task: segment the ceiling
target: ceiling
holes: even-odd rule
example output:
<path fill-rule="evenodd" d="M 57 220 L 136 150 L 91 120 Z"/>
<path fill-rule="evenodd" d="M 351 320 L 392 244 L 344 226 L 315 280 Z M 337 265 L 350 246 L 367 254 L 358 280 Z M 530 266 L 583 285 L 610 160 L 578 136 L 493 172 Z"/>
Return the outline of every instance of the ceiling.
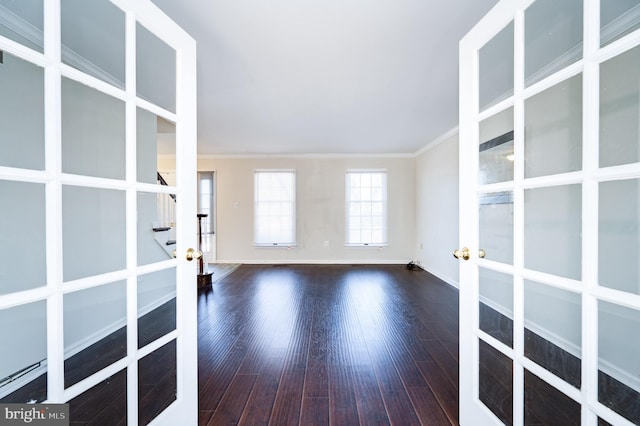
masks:
<path fill-rule="evenodd" d="M 458 42 L 498 0 L 325 0 L 321 1 L 299 0 L 152 0 L 197 40 L 198 46 L 198 150 L 200 155 L 249 154 L 411 154 L 458 125 Z"/>

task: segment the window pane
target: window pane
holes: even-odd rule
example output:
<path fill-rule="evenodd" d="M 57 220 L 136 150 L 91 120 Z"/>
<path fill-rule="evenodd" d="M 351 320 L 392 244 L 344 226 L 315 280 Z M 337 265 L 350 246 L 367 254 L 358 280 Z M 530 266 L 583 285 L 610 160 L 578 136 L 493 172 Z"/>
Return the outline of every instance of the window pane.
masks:
<path fill-rule="evenodd" d="M 346 233 L 347 239 L 347 244 L 386 244 L 386 172 L 347 172 L 346 187 L 346 208 L 348 216 Z"/>
<path fill-rule="evenodd" d="M 480 248 L 486 252 L 486 258 L 492 260 L 509 264 L 513 262 L 513 196 L 512 192 L 503 192 L 501 193 L 489 193 L 481 196 L 479 208 L 479 234 Z"/>
<path fill-rule="evenodd" d="M 514 167 L 513 116 L 513 106 L 495 115 L 484 120 L 480 124 L 479 168 L 479 184 L 487 184 L 513 180 Z"/>
<path fill-rule="evenodd" d="M 254 190 L 255 204 L 254 208 L 255 216 L 255 244 L 262 245 L 295 244 L 295 172 L 276 171 L 272 172 L 266 171 L 256 171 L 255 176 L 255 186 Z"/>
<path fill-rule="evenodd" d="M 513 277 L 509 275 L 480 267 L 479 272 L 479 328 L 483 331 L 510 347 L 513 347 Z"/>
<path fill-rule="evenodd" d="M 2 14 L 8 22 L 0 24 L 0 35 L 4 36 L 37 51 L 42 53 L 44 44 L 43 39 L 43 0 L 0 0 L 0 7 L 2 9 Z"/>

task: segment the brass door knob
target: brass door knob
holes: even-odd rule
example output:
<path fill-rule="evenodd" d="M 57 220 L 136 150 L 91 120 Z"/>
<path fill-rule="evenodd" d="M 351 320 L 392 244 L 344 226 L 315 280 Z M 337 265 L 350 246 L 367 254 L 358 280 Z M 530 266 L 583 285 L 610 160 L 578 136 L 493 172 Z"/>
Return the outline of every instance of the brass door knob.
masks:
<path fill-rule="evenodd" d="M 482 249 L 479 249 L 479 250 L 478 254 L 479 258 L 485 258 L 486 256 L 486 251 Z"/>
<path fill-rule="evenodd" d="M 189 248 L 186 253 L 186 259 L 187 261 L 191 261 L 195 259 L 200 259 L 202 256 L 202 252 L 198 250 L 195 250 L 191 248 Z"/>
<path fill-rule="evenodd" d="M 469 260 L 470 256 L 470 252 L 468 248 L 466 247 L 461 248 L 463 249 L 458 249 L 454 250 L 453 255 L 454 257 L 458 259 L 462 259 L 466 261 Z"/>

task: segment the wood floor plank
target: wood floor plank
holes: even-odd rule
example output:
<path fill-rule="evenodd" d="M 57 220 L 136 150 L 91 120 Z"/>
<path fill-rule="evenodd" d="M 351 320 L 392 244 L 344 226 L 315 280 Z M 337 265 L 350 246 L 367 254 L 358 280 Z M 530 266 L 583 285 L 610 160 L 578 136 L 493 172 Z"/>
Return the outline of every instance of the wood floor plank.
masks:
<path fill-rule="evenodd" d="M 302 410 L 299 424 L 303 425 L 326 426 L 330 426 L 329 415 L 329 398 L 312 398 L 304 397 L 302 404 Z"/>
<path fill-rule="evenodd" d="M 450 380 L 436 362 L 419 362 L 418 364 L 430 388 L 437 400 L 452 424 L 458 424 L 458 392 L 452 385 Z"/>
<path fill-rule="evenodd" d="M 426 387 L 427 388 L 408 388 L 407 390 L 415 408 L 417 413 L 423 424 L 430 425 L 444 425 L 448 424 L 455 425 L 458 423 L 453 423 L 447 416 L 430 388 Z"/>
<path fill-rule="evenodd" d="M 272 352 L 257 379 L 250 397 L 246 405 L 245 410 L 240 420 L 239 424 L 248 426 L 261 425 L 267 425 L 271 416 L 274 403 L 279 386 L 284 364 L 285 356 L 285 350 Z"/>
<path fill-rule="evenodd" d="M 329 365 L 329 399 L 331 402 L 329 409 L 330 417 L 330 423 L 336 425 L 354 425 L 359 423 L 355 389 L 352 376 L 352 367 L 341 365 Z"/>
<path fill-rule="evenodd" d="M 257 378 L 257 375 L 236 375 L 219 405 L 215 411 L 208 424 L 210 425 L 237 424 L 242 415 L 244 409 Z"/>

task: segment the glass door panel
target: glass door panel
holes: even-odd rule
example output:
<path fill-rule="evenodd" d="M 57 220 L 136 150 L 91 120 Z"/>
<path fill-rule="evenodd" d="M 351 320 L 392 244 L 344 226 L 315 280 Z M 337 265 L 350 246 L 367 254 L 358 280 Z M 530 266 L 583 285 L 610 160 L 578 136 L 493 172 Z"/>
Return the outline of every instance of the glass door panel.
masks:
<path fill-rule="evenodd" d="M 640 28 L 640 4 L 635 0 L 602 0 L 600 4 L 601 43 L 604 46 Z"/>
<path fill-rule="evenodd" d="M 640 339 L 629 337 L 636 336 L 640 327 L 640 311 L 631 309 L 599 300 L 598 307 L 598 325 L 599 329 L 598 340 L 598 399 L 601 403 L 615 411 L 635 424 L 640 424 L 640 359 L 638 355 L 640 351 Z"/>
<path fill-rule="evenodd" d="M 479 102 L 481 111 L 506 99 L 513 95 L 514 81 L 514 26 L 512 21 L 489 42 L 479 50 L 480 85 Z"/>
<path fill-rule="evenodd" d="M 513 115 L 513 108 L 511 107 L 491 117 L 484 120 L 480 123 L 479 174 L 478 180 L 480 185 L 514 180 L 514 170 Z"/>
<path fill-rule="evenodd" d="M 501 420 L 506 425 L 513 425 L 513 365 L 512 360 L 482 340 L 479 340 L 479 392 L 478 396 L 479 400 Z"/>
<path fill-rule="evenodd" d="M 176 112 L 176 53 L 173 49 L 143 26 L 138 24 L 136 28 L 136 43 L 138 47 L 137 51 L 136 72 L 137 92 L 138 96 L 151 102 L 171 112 Z"/>
<path fill-rule="evenodd" d="M 512 192 L 501 192 L 499 193 L 489 193 L 480 195 L 479 216 L 479 246 L 485 253 L 487 259 L 509 264 L 513 263 L 513 196 Z"/>
<path fill-rule="evenodd" d="M 45 165 L 44 138 L 44 70 L 36 65 L 22 60 L 4 51 L 0 65 L 0 122 L 0 166 L 39 170 L 43 170 Z"/>
<path fill-rule="evenodd" d="M 485 332 L 511 348 L 513 347 L 513 277 L 507 274 L 502 273 L 483 268 L 479 268 L 479 329 Z"/>
<path fill-rule="evenodd" d="M 525 38 L 524 42 L 525 60 L 525 80 L 527 86 L 531 85 L 575 62 L 583 57 L 583 0 L 537 0 L 525 10 Z"/>
<path fill-rule="evenodd" d="M 65 294 L 63 299 L 64 313 L 65 381 L 65 389 L 123 358 L 127 355 L 126 300 L 126 281 L 121 281 Z"/>
<path fill-rule="evenodd" d="M 468 246 L 468 257 L 455 250 L 460 259 L 460 424 L 574 425 L 613 425 L 640 424 L 640 302 L 640 137 L 640 6 L 637 1 L 555 0 L 503 0 L 461 41 L 460 72 L 460 248 Z M 481 110 L 492 105 L 489 93 L 505 81 L 492 81 L 486 59 L 513 23 L 513 54 L 504 48 L 502 62 L 513 63 L 513 94 L 504 99 L 504 109 L 490 116 Z M 501 159 L 511 155 L 512 165 Z"/>
<path fill-rule="evenodd" d="M 582 341 L 581 314 L 581 295 L 536 282 L 525 280 L 524 285 L 524 352 L 525 356 L 575 387 L 579 389 L 581 385 L 581 361 Z"/>
<path fill-rule="evenodd" d="M 121 89 L 125 89 L 125 13 L 108 0 L 61 0 L 61 21 L 62 61 L 71 66 Z"/>
<path fill-rule="evenodd" d="M 575 171 L 582 169 L 582 75 L 577 75 L 544 91 L 530 98 L 525 101 L 525 177 L 529 178 Z"/>
<path fill-rule="evenodd" d="M 82 84 L 63 77 L 62 84 L 62 171 L 67 173 L 115 179 L 125 179 L 125 103 L 117 99 Z"/>
<path fill-rule="evenodd" d="M 640 209 L 640 179 L 602 182 L 599 185 L 599 216 L 598 249 L 599 255 L 598 270 L 599 274 L 598 281 L 600 285 L 634 294 L 640 294 L 640 269 L 637 262 L 629 262 L 629 259 L 640 259 L 640 231 L 639 227 Z M 624 252 L 624 256 L 619 255 Z"/>
<path fill-rule="evenodd" d="M 525 267 L 535 270 L 578 280 L 581 279 L 582 255 L 582 194 L 580 185 L 565 185 L 561 186 L 540 188 L 525 190 L 524 213 L 524 239 Z"/>
<path fill-rule="evenodd" d="M 640 161 L 640 78 L 640 46 L 600 64 L 600 147 L 599 151 L 600 167 L 605 167 L 633 163 Z"/>
<path fill-rule="evenodd" d="M 48 367 L 47 358 L 46 301 L 43 300 L 7 309 L 0 310 L 0 324 L 3 324 L 3 348 L 20 348 L 12 350 L 1 350 L 0 355 L 0 403 L 39 403 L 47 400 L 47 375 Z"/>
<path fill-rule="evenodd" d="M 70 416 L 70 424 L 100 424 L 123 425 L 127 424 L 127 379 L 126 370 L 122 370 L 73 399 L 69 400 Z M 100 409 L 96 410 L 95 401 L 101 401 Z"/>
<path fill-rule="evenodd" d="M 44 25 L 43 18 L 43 0 L 0 0 L 0 16 L 4 17 L 0 23 L 0 35 L 8 38 L 32 49 L 42 54 L 44 45 L 43 32 Z"/>
<path fill-rule="evenodd" d="M 137 293 L 138 313 L 138 347 L 141 348 L 176 329 L 176 269 L 172 268 L 152 273 L 142 275 L 138 277 Z"/>
<path fill-rule="evenodd" d="M 62 191 L 63 277 L 65 281 L 69 281 L 124 269 L 126 265 L 125 202 L 125 195 L 124 191 L 64 185 Z"/>
<path fill-rule="evenodd" d="M 46 260 L 45 249 L 46 245 L 45 212 L 45 184 L 0 180 L 0 199 L 12 201 L 4 204 L 0 212 L 0 255 L 0 278 L 0 295 L 46 286 Z M 29 253 L 29 256 L 16 256 L 15 253 Z"/>
<path fill-rule="evenodd" d="M 573 425 L 579 426 L 581 423 L 581 409 L 580 404 L 570 398 L 532 373 L 525 369 L 524 380 L 524 425 L 540 426 Z"/>
<path fill-rule="evenodd" d="M 177 388 L 176 363 L 176 342 L 173 340 L 138 361 L 138 390 L 139 424 L 146 425 L 176 400 Z"/>

